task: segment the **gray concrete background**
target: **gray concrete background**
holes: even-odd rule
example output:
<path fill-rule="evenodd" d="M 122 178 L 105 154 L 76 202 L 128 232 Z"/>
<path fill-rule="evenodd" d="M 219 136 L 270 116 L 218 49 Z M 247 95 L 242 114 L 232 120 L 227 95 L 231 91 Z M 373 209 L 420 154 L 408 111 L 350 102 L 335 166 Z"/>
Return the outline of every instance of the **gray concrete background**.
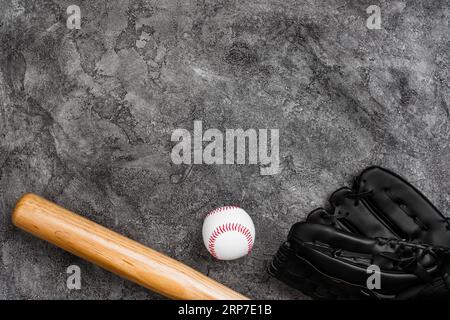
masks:
<path fill-rule="evenodd" d="M 0 0 L 0 299 L 152 299 L 161 297 L 98 268 L 14 228 L 10 220 L 11 208 L 23 192 L 35 192 L 100 223 L 184 262 L 252 298 L 283 299 L 304 299 L 303 295 L 266 276 L 264 266 L 285 238 L 290 226 L 315 207 L 325 204 L 328 195 L 368 165 L 378 164 L 397 171 L 416 185 L 445 213 L 450 209 L 449 74 L 449 1 L 296 1 L 290 0 L 224 1 L 129 0 L 117 1 L 50 1 Z M 256 165 L 194 166 L 187 178 L 183 178 L 189 167 L 171 164 L 171 132 L 177 128 L 192 129 L 194 120 L 202 120 L 205 128 L 279 128 L 282 173 L 262 177 Z M 256 243 L 251 256 L 232 262 L 216 262 L 204 249 L 201 239 L 202 217 L 211 209 L 226 204 L 239 204 L 253 217 L 257 232 Z M 70 292 L 66 287 L 66 268 L 72 264 L 80 265 L 82 272 L 82 290 Z M 82 15 L 82 30 L 67 30 L 66 25 L 66 7 L 72 4 L 80 5 Z M 366 8 L 373 3 L 381 7 L 382 30 L 368 30 Z"/>

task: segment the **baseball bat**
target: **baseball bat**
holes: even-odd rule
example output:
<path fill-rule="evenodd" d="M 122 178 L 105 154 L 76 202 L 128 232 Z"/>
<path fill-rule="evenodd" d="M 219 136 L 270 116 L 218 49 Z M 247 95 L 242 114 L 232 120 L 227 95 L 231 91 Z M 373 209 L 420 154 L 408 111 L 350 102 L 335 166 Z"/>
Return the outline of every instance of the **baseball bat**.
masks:
<path fill-rule="evenodd" d="M 219 283 L 182 263 L 166 256 L 141 244 L 76 214 L 34 194 L 26 194 L 20 198 L 15 207 L 12 216 L 12 220 L 14 225 L 34 235 L 116 274 L 172 299 L 207 300 L 211 299 L 218 300 L 243 300 L 248 298 Z"/>

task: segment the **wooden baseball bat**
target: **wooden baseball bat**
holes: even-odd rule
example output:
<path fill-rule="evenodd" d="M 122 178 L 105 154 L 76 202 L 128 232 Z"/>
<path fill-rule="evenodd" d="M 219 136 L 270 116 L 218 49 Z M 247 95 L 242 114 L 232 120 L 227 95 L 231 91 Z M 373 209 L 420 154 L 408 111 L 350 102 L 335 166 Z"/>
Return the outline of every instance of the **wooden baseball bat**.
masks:
<path fill-rule="evenodd" d="M 248 298 L 213 280 L 186 265 L 95 223 L 34 194 L 26 194 L 19 200 L 14 209 L 12 219 L 14 225 L 36 236 L 106 269 L 167 297 L 175 299 L 218 299 L 222 300 L 233 299 L 248 299 Z"/>

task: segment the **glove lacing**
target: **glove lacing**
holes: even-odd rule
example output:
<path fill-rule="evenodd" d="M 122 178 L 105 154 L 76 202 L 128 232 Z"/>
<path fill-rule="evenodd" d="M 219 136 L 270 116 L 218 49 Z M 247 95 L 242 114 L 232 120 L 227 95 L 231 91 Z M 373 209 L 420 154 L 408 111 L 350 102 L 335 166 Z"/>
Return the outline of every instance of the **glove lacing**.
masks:
<path fill-rule="evenodd" d="M 339 206 L 336 206 L 334 210 L 333 214 L 327 214 L 322 216 L 322 217 L 330 220 L 330 225 L 335 225 L 339 219 L 341 219 L 346 217 L 350 214 L 347 212 L 343 212 L 339 210 Z M 354 199 L 355 203 L 355 206 L 358 205 L 360 200 L 372 194 L 373 190 L 357 193 L 350 193 L 345 196 L 350 199 Z"/>
<path fill-rule="evenodd" d="M 328 211 L 324 211 L 320 214 L 321 218 L 325 220 L 324 223 L 330 225 L 335 226 L 340 219 L 345 218 L 349 216 L 349 212 L 344 212 L 340 211 L 339 206 L 340 205 L 338 205 L 334 207 L 334 211 L 335 212 L 331 213 Z M 373 193 L 373 189 L 369 191 L 361 192 L 352 192 L 345 195 L 346 198 L 353 199 L 354 201 L 354 205 L 356 206 L 358 205 L 360 200 L 366 197 L 371 195 Z"/>
<path fill-rule="evenodd" d="M 450 278 L 442 264 L 444 256 L 450 257 L 450 249 L 448 248 L 436 246 L 432 246 L 404 241 L 395 239 L 377 238 L 379 245 L 387 245 L 394 246 L 398 245 L 394 253 L 390 252 L 380 252 L 379 256 L 391 261 L 395 262 L 397 266 L 409 272 L 411 272 L 418 276 L 419 278 L 428 283 L 433 280 L 432 272 L 437 272 L 432 268 L 426 268 L 420 261 L 427 255 L 431 256 L 435 262 L 437 268 L 442 275 L 445 284 L 449 289 L 450 283 Z M 401 256 L 406 252 L 411 253 L 411 249 L 413 251 L 412 255 L 405 257 Z M 421 249 L 420 255 L 417 251 Z"/>
<path fill-rule="evenodd" d="M 360 200 L 365 198 L 373 193 L 373 190 L 369 190 L 369 191 L 360 192 L 348 193 L 350 194 L 346 195 L 346 198 L 353 199 L 355 200 L 355 205 L 358 205 Z"/>

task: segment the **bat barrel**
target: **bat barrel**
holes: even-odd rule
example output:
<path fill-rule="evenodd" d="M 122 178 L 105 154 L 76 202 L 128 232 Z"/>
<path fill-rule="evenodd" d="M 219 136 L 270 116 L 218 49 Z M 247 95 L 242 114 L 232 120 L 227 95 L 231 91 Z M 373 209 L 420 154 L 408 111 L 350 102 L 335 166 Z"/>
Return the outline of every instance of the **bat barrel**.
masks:
<path fill-rule="evenodd" d="M 12 219 L 14 225 L 73 254 L 89 261 L 151 290 L 173 299 L 208 299 L 220 300 L 249 299 L 180 262 L 173 259 L 76 214 L 34 194 L 26 194 L 18 202 L 13 212 Z"/>

